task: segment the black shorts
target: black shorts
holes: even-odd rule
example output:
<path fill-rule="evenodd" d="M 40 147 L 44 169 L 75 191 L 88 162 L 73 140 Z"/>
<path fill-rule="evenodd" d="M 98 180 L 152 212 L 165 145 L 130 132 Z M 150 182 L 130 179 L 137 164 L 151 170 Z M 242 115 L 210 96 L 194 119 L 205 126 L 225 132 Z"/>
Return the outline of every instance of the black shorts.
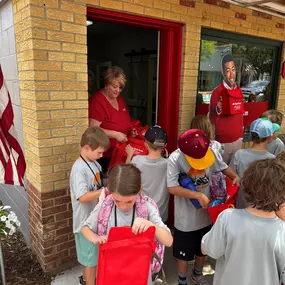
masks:
<path fill-rule="evenodd" d="M 212 226 L 208 226 L 206 227 L 195 231 L 185 232 L 179 231 L 178 229 L 174 228 L 174 233 L 173 252 L 173 256 L 177 259 L 188 261 L 193 260 L 195 255 L 196 256 L 204 256 L 201 251 L 201 241 L 203 236 L 210 231 L 211 227 Z"/>

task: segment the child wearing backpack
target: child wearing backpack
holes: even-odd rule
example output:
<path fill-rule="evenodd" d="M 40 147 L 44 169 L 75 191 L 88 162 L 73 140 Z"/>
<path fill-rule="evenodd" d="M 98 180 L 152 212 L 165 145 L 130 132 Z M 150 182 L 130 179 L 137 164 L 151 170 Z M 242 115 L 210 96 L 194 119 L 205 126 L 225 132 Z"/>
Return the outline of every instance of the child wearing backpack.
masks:
<path fill-rule="evenodd" d="M 274 159 L 264 159 L 252 163 L 245 172 L 242 182 L 244 193 L 244 198 L 249 206 L 244 209 L 228 209 L 222 212 L 219 216 L 211 231 L 204 236 L 202 240 L 202 250 L 212 258 L 217 259 L 213 285 L 279 285 L 285 283 L 285 222 L 279 219 L 276 214 L 285 204 L 285 166 Z"/>
<path fill-rule="evenodd" d="M 226 168 L 223 172 L 214 172 L 210 166 L 210 186 L 211 200 L 219 199 L 223 200 L 227 197 L 226 180 L 224 176 L 235 177 L 235 184 L 239 185 L 240 180 L 238 176 L 230 167 Z M 198 115 L 193 118 L 191 122 L 190 129 L 199 129 L 203 130 L 206 135 L 210 140 L 210 146 L 212 150 L 215 154 L 215 158 L 223 162 L 223 157 L 222 159 L 223 151 L 223 146 L 217 141 L 213 139 L 213 135 L 212 124 L 207 116 Z"/>
<path fill-rule="evenodd" d="M 145 134 L 145 144 L 148 151 L 148 155 L 139 155 L 135 156 L 131 159 L 134 152 L 132 148 L 129 145 L 126 149 L 128 156 L 127 161 L 131 161 L 131 163 L 135 165 L 141 172 L 142 182 L 142 190 L 145 195 L 153 199 L 157 205 L 163 222 L 166 222 L 168 218 L 168 211 L 169 193 L 167 187 L 167 181 L 166 177 L 167 169 L 167 159 L 162 157 L 162 151 L 165 147 L 167 143 L 167 134 L 165 130 L 159 126 L 154 126 L 149 128 Z"/>
<path fill-rule="evenodd" d="M 282 141 L 282 140 L 277 137 L 276 136 L 275 132 L 279 132 L 280 131 L 280 127 L 282 123 L 283 119 L 283 115 L 280 111 L 276 110 L 268 110 L 261 115 L 261 118 L 267 118 L 273 123 L 275 127 L 274 132 L 272 139 L 272 141 L 267 144 L 267 151 L 271 153 L 276 156 L 280 153 L 283 152 L 285 147 L 283 142 Z"/>
<path fill-rule="evenodd" d="M 170 231 L 162 221 L 156 204 L 148 197 L 141 195 L 141 174 L 138 168 L 131 164 L 126 164 L 122 165 L 118 165 L 111 169 L 109 176 L 107 189 L 112 194 L 109 195 L 98 204 L 83 225 L 81 232 L 86 239 L 95 244 L 101 244 L 106 242 L 108 233 L 111 227 L 122 226 L 131 226 L 134 234 L 145 232 L 149 228 L 153 226 L 156 228 L 155 236 L 158 242 L 159 254 L 162 260 L 163 256 L 163 249 L 161 245 L 171 247 L 173 240 Z M 149 278 L 148 285 L 152 284 L 152 273 L 157 273 L 156 267 L 152 272 L 149 273 Z M 90 283 L 89 285 L 94 285 Z"/>
<path fill-rule="evenodd" d="M 173 255 L 177 259 L 178 267 L 178 277 L 179 285 L 187 285 L 187 279 L 188 262 L 195 258 L 194 268 L 191 277 L 193 283 L 199 285 L 209 285 L 202 273 L 202 269 L 205 257 L 201 251 L 201 242 L 202 238 L 211 228 L 211 220 L 207 210 L 210 200 L 209 177 L 210 173 L 209 168 L 212 167 L 213 172 L 222 172 L 229 168 L 222 160 L 217 159 L 216 154 L 210 149 L 210 140 L 202 130 L 196 129 L 190 129 L 179 136 L 178 141 L 178 149 L 173 152 L 168 159 L 167 176 L 167 184 L 169 192 L 174 195 L 174 212 L 175 216 L 174 223 L 174 232 Z M 191 190 L 180 185 L 179 177 L 181 173 L 186 174 L 190 177 L 197 190 Z M 199 203 L 202 208 L 197 208 L 190 199 L 195 199 L 194 201 Z"/>
<path fill-rule="evenodd" d="M 95 280 L 98 252 L 98 246 L 90 242 L 80 233 L 83 223 L 89 216 L 96 205 L 101 192 L 102 186 L 100 175 L 102 169 L 100 165 L 97 161 L 109 147 L 109 140 L 106 134 L 98 127 L 89 127 L 83 134 L 81 140 L 81 150 L 80 157 L 75 162 L 72 167 L 70 177 L 70 186 L 73 215 L 73 233 L 74 231 L 78 262 L 84 266 L 83 275 L 79 277 L 79 283 L 83 285 L 87 283 L 94 285 Z"/>

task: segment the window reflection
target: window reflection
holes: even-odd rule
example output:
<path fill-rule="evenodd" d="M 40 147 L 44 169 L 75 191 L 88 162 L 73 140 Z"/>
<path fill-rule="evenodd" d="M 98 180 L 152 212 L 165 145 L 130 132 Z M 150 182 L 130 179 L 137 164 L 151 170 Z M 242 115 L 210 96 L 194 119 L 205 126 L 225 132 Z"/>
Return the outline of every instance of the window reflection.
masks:
<path fill-rule="evenodd" d="M 258 47 L 242 44 L 237 44 L 215 41 L 202 40 L 201 47 L 198 94 L 197 95 L 197 104 L 209 104 L 212 90 L 218 86 L 222 82 L 223 78 L 221 72 L 221 59 L 226 53 L 231 53 L 235 59 L 237 70 L 237 82 L 243 92 L 244 102 L 262 102 L 269 101 L 270 98 L 271 78 L 274 54 L 272 49 Z"/>

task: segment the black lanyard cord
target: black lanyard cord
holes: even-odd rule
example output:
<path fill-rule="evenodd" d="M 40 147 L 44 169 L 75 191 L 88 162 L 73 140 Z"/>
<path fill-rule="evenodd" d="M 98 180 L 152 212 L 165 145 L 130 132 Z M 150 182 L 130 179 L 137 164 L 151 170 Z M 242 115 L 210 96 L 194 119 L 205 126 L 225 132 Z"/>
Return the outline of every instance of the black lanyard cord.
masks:
<path fill-rule="evenodd" d="M 114 209 L 115 223 L 115 227 L 117 227 L 117 209 L 116 204 Z M 135 205 L 134 203 L 132 217 L 131 228 L 133 226 L 135 215 Z"/>
<path fill-rule="evenodd" d="M 96 176 L 96 175 L 91 167 L 88 162 L 84 159 L 82 155 L 80 155 L 81 158 L 86 164 L 93 174 L 96 181 L 99 187 L 99 189 L 103 187 L 103 186 L 98 180 Z M 95 161 L 94 160 L 94 165 L 95 165 L 99 172 L 100 174 L 100 170 Z"/>

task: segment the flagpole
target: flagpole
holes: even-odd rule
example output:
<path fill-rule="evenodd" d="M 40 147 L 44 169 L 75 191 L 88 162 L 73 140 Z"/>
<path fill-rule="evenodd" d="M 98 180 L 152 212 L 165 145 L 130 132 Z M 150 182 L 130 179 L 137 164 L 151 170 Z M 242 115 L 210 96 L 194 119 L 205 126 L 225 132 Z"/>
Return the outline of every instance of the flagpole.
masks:
<path fill-rule="evenodd" d="M 3 285 L 6 285 L 5 272 L 4 266 L 4 262 L 2 249 L 1 238 L 0 241 L 0 266 L 1 270 L 2 282 Z"/>

